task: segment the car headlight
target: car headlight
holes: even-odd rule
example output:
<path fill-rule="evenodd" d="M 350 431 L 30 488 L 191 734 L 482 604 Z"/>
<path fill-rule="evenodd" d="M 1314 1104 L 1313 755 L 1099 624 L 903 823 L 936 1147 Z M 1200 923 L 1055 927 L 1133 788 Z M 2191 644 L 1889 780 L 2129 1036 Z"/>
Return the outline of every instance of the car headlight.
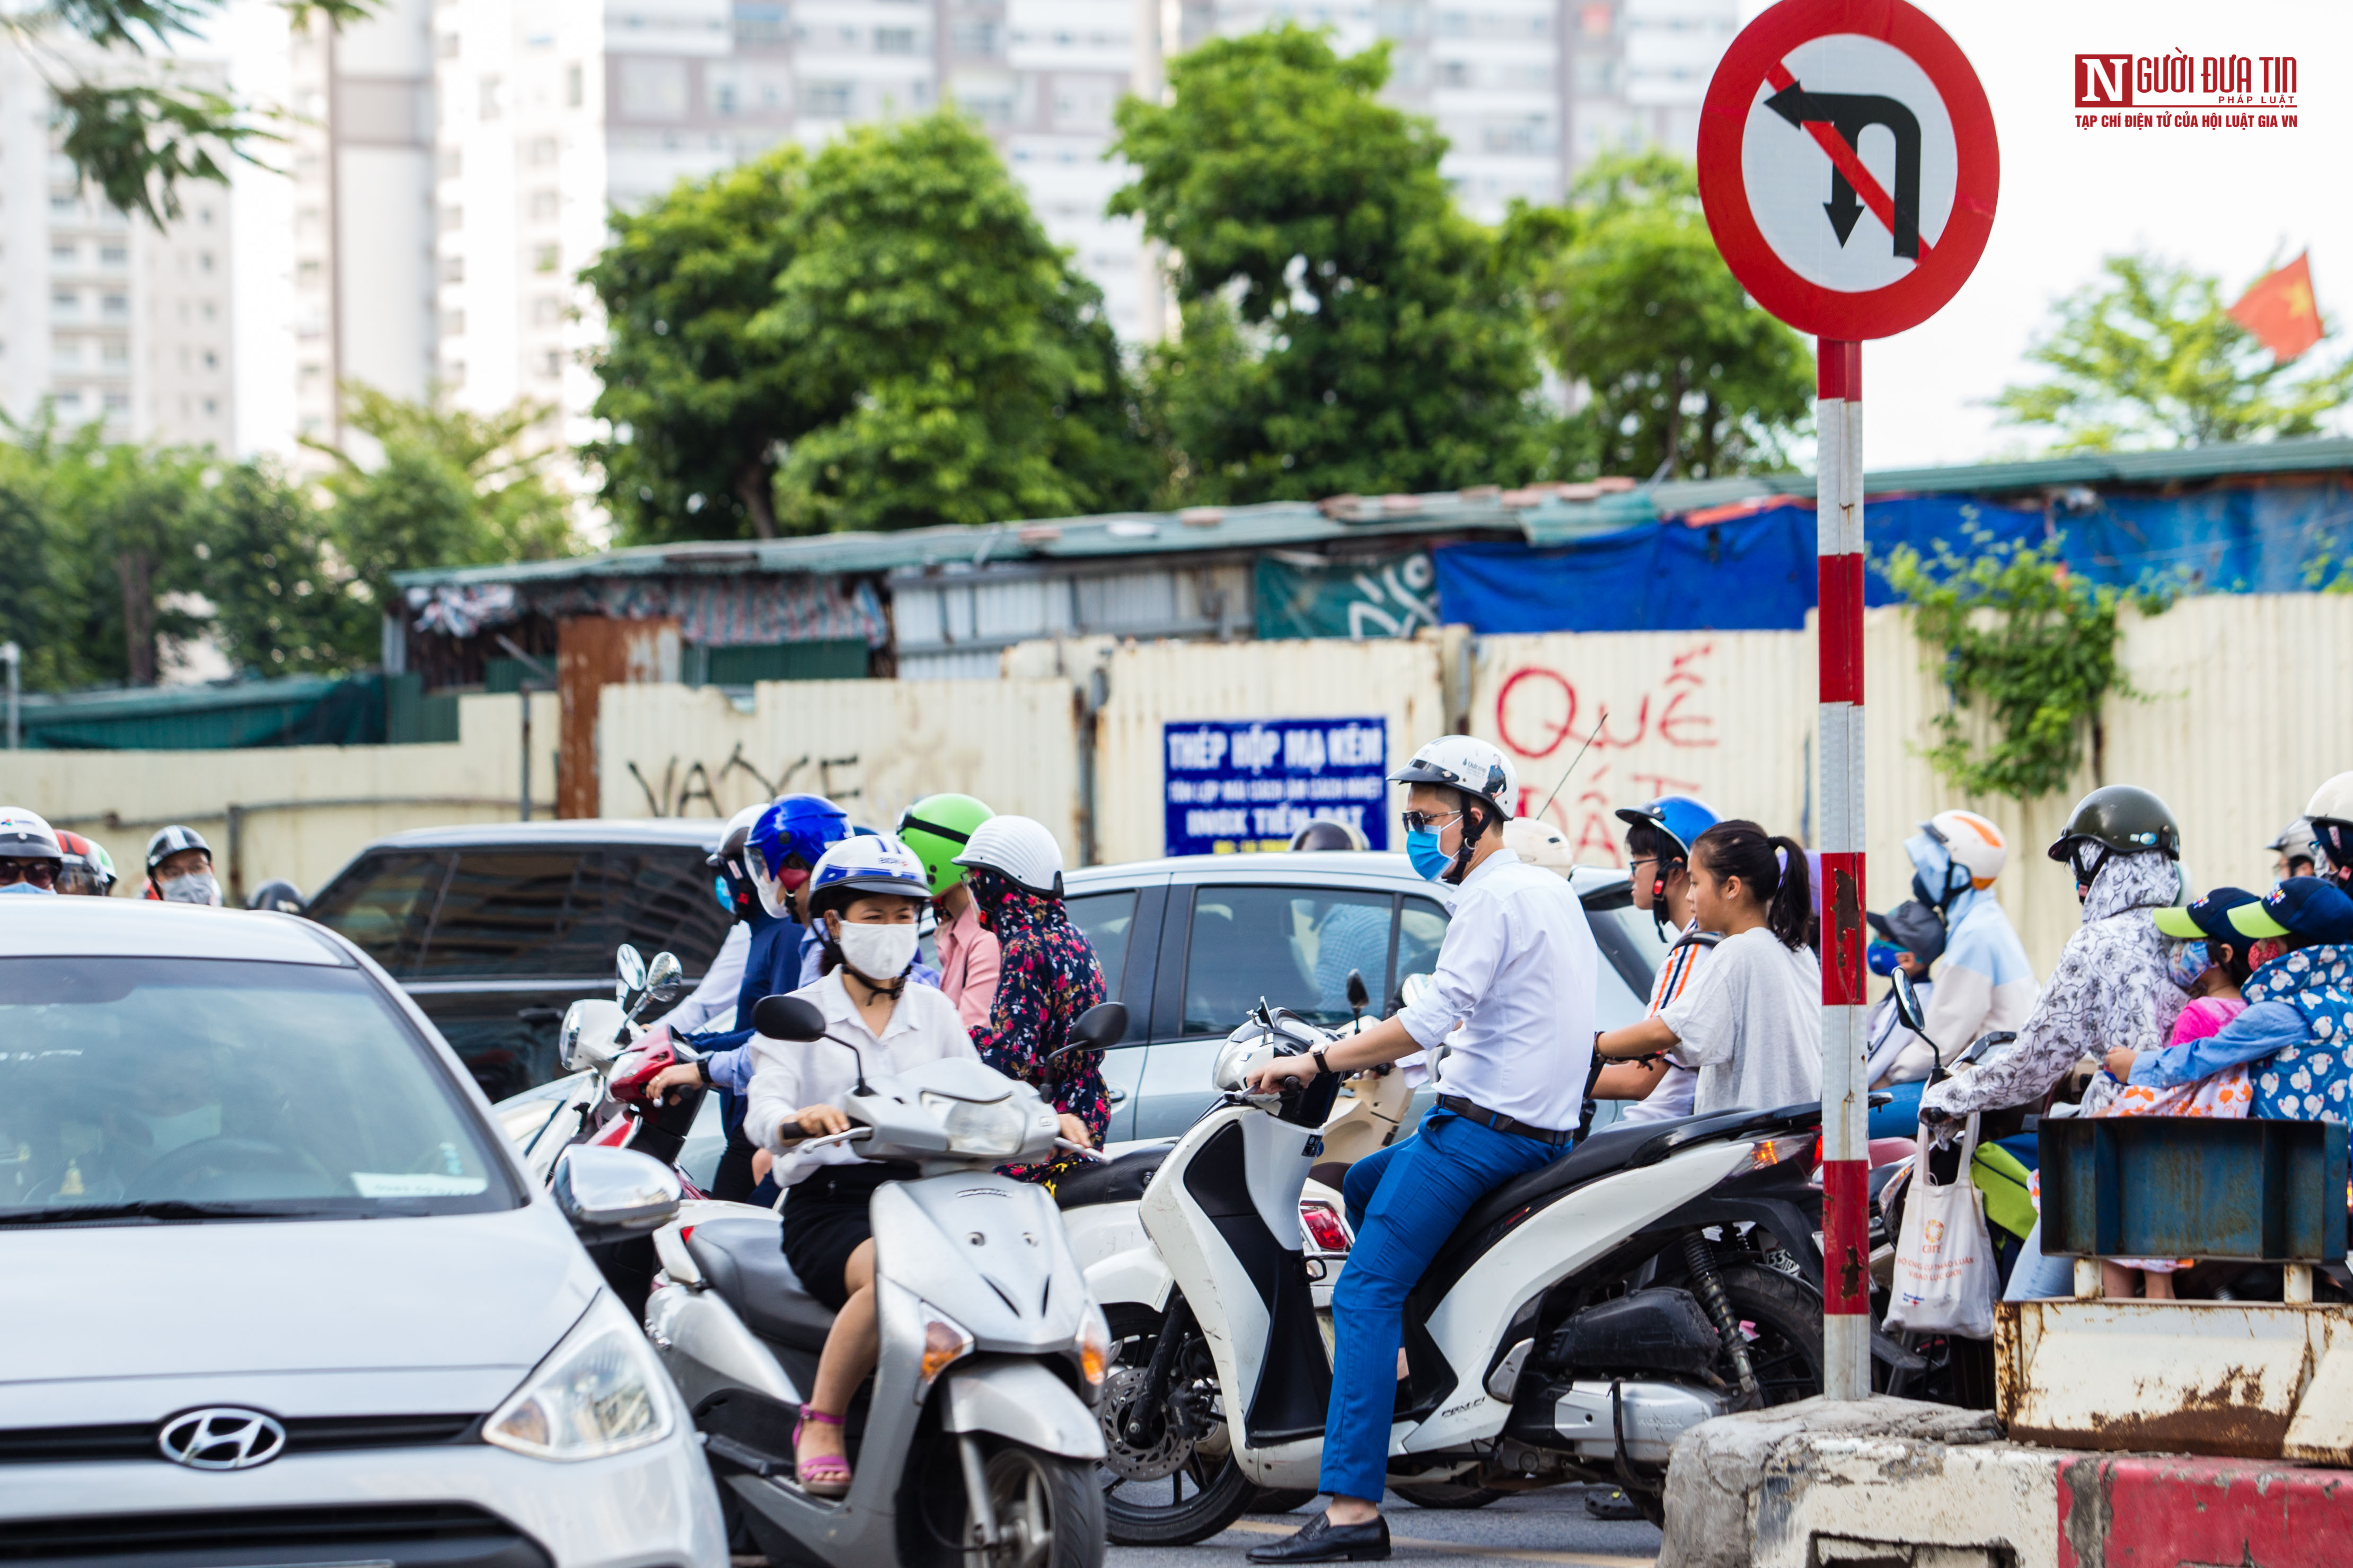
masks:
<path fill-rule="evenodd" d="M 1007 1158 L 1018 1154 L 1028 1142 L 1029 1116 L 1014 1097 L 989 1102 L 975 1102 L 928 1090 L 918 1097 L 924 1108 L 939 1117 L 947 1137 L 949 1152 Z"/>
<path fill-rule="evenodd" d="M 607 1295 L 601 1295 L 583 1319 L 484 1425 L 484 1440 L 533 1458 L 566 1461 L 602 1458 L 656 1443 L 669 1436 L 674 1424 L 670 1402 L 662 1384 L 667 1379 L 640 1331 Z"/>

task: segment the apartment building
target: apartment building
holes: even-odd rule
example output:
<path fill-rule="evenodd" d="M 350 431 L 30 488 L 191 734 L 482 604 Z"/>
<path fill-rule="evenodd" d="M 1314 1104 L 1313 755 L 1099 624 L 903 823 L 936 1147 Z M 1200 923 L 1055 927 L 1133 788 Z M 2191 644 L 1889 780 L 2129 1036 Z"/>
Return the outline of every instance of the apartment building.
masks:
<path fill-rule="evenodd" d="M 234 446 L 234 404 L 229 274 L 231 253 L 227 191 L 206 184 L 185 188 L 184 217 L 163 229 L 117 212 L 79 184 L 72 165 L 54 152 L 48 90 L 20 51 L 0 51 L 0 212 L 7 220 L 0 239 L 0 408 L 20 424 L 37 418 L 46 399 L 61 426 L 76 427 L 98 421 L 112 439 Z M 217 89 L 227 79 L 219 65 L 185 59 L 157 65 L 185 82 Z"/>

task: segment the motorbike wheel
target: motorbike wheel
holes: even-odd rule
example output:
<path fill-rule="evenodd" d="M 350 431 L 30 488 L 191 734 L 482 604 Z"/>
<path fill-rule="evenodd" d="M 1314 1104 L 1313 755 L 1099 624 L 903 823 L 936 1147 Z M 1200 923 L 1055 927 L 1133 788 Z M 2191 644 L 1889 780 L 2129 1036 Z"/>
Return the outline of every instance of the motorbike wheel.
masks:
<path fill-rule="evenodd" d="M 1766 1405 L 1771 1406 L 1820 1394 L 1823 1382 L 1822 1310 L 1820 1299 L 1808 1286 L 1769 1268 L 1742 1266 L 1724 1268 L 1718 1276 L 1736 1315 L 1748 1329 L 1750 1360 Z"/>
<path fill-rule="evenodd" d="M 965 1563 L 985 1568 L 1101 1568 L 1106 1549 L 1103 1502 L 1090 1465 L 1009 1444 L 990 1454 L 983 1472 L 999 1536 L 997 1548 L 965 1552 Z M 979 1512 L 966 1503 L 965 1540 L 976 1539 Z"/>
<path fill-rule="evenodd" d="M 1391 1485 L 1388 1489 L 1419 1508 L 1427 1510 L 1472 1510 L 1487 1506 L 1505 1495 L 1501 1491 L 1464 1482 L 1449 1480 L 1437 1482 Z"/>
<path fill-rule="evenodd" d="M 1161 1321 L 1156 1314 L 1115 1307 L 1110 1315 L 1119 1349 L 1096 1406 L 1109 1456 L 1098 1473 L 1107 1537 L 1119 1545 L 1172 1546 L 1190 1544 L 1220 1533 L 1248 1510 L 1258 1489 L 1239 1465 L 1221 1418 L 1203 1437 L 1189 1441 L 1169 1429 L 1168 1410 L 1157 1413 L 1154 1429 L 1158 1437 L 1148 1447 L 1137 1447 L 1124 1434 L 1127 1414 L 1157 1339 Z M 1169 1404 L 1190 1401 L 1195 1412 L 1207 1415 L 1219 1398 L 1214 1363 L 1198 1326 L 1182 1341 Z"/>

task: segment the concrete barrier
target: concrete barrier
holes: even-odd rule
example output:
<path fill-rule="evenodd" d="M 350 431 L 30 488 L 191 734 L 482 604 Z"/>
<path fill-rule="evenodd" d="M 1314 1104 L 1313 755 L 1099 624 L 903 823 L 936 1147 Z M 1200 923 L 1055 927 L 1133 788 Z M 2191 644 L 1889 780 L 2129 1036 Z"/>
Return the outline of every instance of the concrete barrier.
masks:
<path fill-rule="evenodd" d="M 1677 1441 L 1670 1466 L 1661 1568 L 2340 1568 L 2353 1561 L 2353 1475 L 2275 1463 L 2177 1456 L 2092 1455 L 2002 1441 L 1991 1415 L 1882 1397 L 1846 1405 L 1818 1400 L 1703 1423 Z"/>

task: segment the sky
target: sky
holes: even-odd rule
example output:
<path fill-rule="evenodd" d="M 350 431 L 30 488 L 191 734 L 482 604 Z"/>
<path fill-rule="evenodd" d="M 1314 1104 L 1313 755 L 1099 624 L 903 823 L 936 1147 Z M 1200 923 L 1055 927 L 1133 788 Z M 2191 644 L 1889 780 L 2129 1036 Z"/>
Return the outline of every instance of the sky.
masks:
<path fill-rule="evenodd" d="M 2002 185 L 1990 242 L 1971 279 L 1936 318 L 1864 350 L 1865 464 L 1873 469 L 2026 457 L 2049 443 L 2045 433 L 2001 424 L 1986 403 L 2008 384 L 2035 375 L 2022 357 L 2059 298 L 2094 279 L 2103 256 L 2142 248 L 2219 275 L 2234 294 L 2272 261 L 2310 248 L 2316 297 L 2330 320 L 2353 321 L 2353 202 L 2344 197 L 2353 156 L 2353 4 L 2344 0 L 1922 0 L 1975 66 L 1992 106 L 2002 153 Z M 2178 49 L 2192 54 L 2295 55 L 2302 91 L 2296 129 L 2171 132 L 2073 127 L 2073 60 L 2076 52 L 2167 54 Z M 292 425 L 293 329 L 287 236 L 291 193 L 283 178 L 248 167 L 237 170 L 236 349 L 240 448 L 284 448 Z M 287 90 L 284 15 L 274 0 L 232 0 L 214 28 L 244 94 L 282 103 Z M 1764 0 L 1743 0 L 1744 21 L 1767 9 Z M 2348 352 L 2343 339 L 2314 352 L 2332 357 Z"/>
<path fill-rule="evenodd" d="M 2046 434 L 2001 423 L 1985 403 L 2008 384 L 2036 377 L 2022 357 L 2061 297 L 2094 279 L 2104 256 L 2144 249 L 2221 276 L 2232 296 L 2278 260 L 2309 248 L 2316 291 L 2326 320 L 2353 322 L 2353 204 L 2345 197 L 2353 153 L 2353 5 L 2341 0 L 2239 0 L 2227 5 L 2171 0 L 1927 0 L 1920 5 L 1953 37 L 1979 75 L 1992 109 L 2001 152 L 2001 184 L 1990 241 L 1971 279 L 1936 317 L 1909 331 L 1863 348 L 1864 466 L 1874 469 L 2027 457 L 2048 443 Z M 2299 61 L 2299 124 L 2295 129 L 2171 132 L 2073 127 L 2073 56 L 2077 53 L 2172 54 L 2294 55 Z M 2342 336 L 2313 352 L 2333 358 L 2348 352 Z M 1744 22 L 1767 7 L 1744 0 Z"/>

